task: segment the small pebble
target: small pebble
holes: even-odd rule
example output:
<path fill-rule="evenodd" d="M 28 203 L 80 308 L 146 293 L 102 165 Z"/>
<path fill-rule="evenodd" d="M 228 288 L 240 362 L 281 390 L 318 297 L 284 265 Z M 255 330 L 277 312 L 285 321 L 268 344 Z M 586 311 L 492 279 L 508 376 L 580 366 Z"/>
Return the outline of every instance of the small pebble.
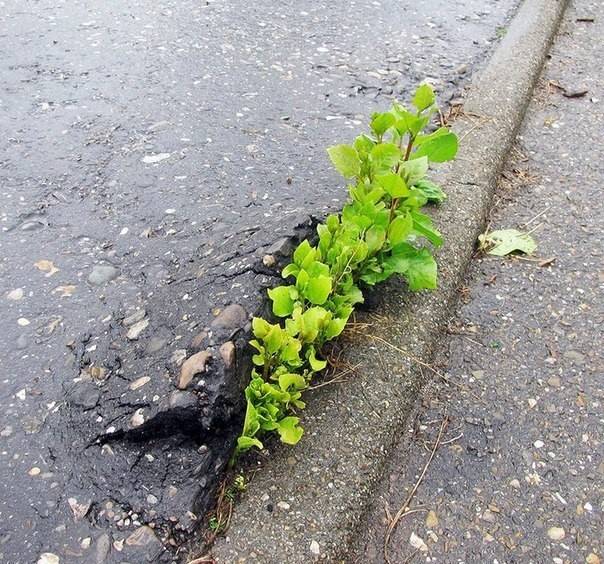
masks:
<path fill-rule="evenodd" d="M 552 527 L 547 530 L 548 537 L 552 540 L 557 541 L 561 540 L 565 538 L 565 531 L 563 528 L 559 527 Z"/>
<path fill-rule="evenodd" d="M 24 293 L 22 289 L 18 288 L 11 291 L 7 294 L 7 299 L 15 301 L 21 300 L 23 297 Z"/>
<path fill-rule="evenodd" d="M 106 283 L 114 279 L 119 275 L 119 271 L 114 267 L 110 265 L 95 265 L 92 270 L 88 277 L 88 282 L 94 285 L 98 286 Z"/>
<path fill-rule="evenodd" d="M 149 320 L 150 319 L 146 318 L 133 324 L 129 329 L 126 335 L 129 340 L 137 340 L 142 332 L 146 329 L 149 324 Z"/>
<path fill-rule="evenodd" d="M 38 559 L 37 564 L 57 564 L 61 563 L 59 558 L 56 554 L 52 553 L 42 553 Z"/>
<path fill-rule="evenodd" d="M 130 423 L 132 427 L 137 427 L 142 425 L 145 421 L 144 414 L 144 409 L 139 407 L 131 418 Z"/>
<path fill-rule="evenodd" d="M 267 254 L 268 255 L 264 255 L 262 261 L 264 266 L 269 267 L 267 268 L 273 267 L 276 263 L 275 257 L 273 255 Z"/>

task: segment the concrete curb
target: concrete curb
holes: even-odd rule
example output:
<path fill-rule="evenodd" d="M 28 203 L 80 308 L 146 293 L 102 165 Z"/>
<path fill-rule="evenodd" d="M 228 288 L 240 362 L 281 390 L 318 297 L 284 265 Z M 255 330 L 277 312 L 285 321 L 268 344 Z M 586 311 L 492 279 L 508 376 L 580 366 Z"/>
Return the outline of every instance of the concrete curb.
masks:
<path fill-rule="evenodd" d="M 463 141 L 458 158 L 445 176 L 443 184 L 449 196 L 448 202 L 433 214 L 447 241 L 439 253 L 440 287 L 436 292 L 410 295 L 399 281 L 380 289 L 376 309 L 380 315 L 359 320 L 370 324 L 353 342 L 346 359 L 353 365 L 359 364 L 357 371 L 345 384 L 328 386 L 308 394 L 308 406 L 302 419 L 307 434 L 296 448 L 279 448 L 262 470 L 255 475 L 244 498 L 235 509 L 228 535 L 214 546 L 212 554 L 218 563 L 251 562 L 290 564 L 322 560 L 343 563 L 354 540 L 356 528 L 369 502 L 386 460 L 414 406 L 415 400 L 428 375 L 422 367 L 429 362 L 452 306 L 471 257 L 477 236 L 482 230 L 501 169 L 523 117 L 535 83 L 567 2 L 563 0 L 525 0 L 488 65 L 474 80 L 464 107 L 467 116 L 457 121 L 455 128 Z"/>

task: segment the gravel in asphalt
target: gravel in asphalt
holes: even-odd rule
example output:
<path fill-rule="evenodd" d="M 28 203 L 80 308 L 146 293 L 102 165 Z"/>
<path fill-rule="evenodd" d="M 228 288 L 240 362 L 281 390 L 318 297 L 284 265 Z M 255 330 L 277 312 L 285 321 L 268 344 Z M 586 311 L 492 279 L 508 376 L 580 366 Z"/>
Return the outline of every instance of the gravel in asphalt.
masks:
<path fill-rule="evenodd" d="M 380 492 L 366 521 L 355 561 L 383 563 L 386 532 L 415 485 L 419 485 L 408 506 L 411 511 L 400 518 L 387 546 L 390 563 L 424 562 L 597 564 L 604 560 L 604 366 L 602 355 L 604 312 L 604 208 L 602 197 L 604 174 L 601 152 L 604 117 L 604 77 L 601 64 L 604 53 L 604 3 L 591 0 L 574 0 L 569 8 L 502 179 L 490 229 L 517 227 L 531 232 L 539 245 L 533 259 L 476 256 L 442 353 L 432 368 L 440 373 L 427 390 L 413 426 L 408 428 L 386 472 Z M 428 463 L 443 422 L 447 422 L 432 461 Z"/>

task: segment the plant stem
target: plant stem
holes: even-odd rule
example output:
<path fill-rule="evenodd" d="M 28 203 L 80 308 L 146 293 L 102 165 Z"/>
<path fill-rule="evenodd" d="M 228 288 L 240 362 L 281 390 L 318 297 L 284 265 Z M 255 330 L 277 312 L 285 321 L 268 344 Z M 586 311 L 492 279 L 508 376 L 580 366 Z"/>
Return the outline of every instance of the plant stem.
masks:
<path fill-rule="evenodd" d="M 398 162 L 394 172 L 398 174 L 400 167 L 401 162 L 405 162 L 409 160 L 412 148 L 415 140 L 414 136 L 410 135 L 403 160 Z M 393 198 L 391 203 L 389 219 L 389 224 L 392 222 L 394 214 L 399 202 L 399 198 Z"/>
<path fill-rule="evenodd" d="M 413 145 L 415 140 L 415 136 L 410 136 L 406 151 L 404 158 L 404 161 L 408 161 L 410 156 Z"/>

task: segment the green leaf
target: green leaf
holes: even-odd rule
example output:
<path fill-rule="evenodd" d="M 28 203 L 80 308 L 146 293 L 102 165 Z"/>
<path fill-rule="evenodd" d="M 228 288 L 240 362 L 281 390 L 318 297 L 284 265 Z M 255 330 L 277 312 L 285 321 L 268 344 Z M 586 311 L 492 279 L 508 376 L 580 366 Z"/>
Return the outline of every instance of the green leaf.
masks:
<path fill-rule="evenodd" d="M 387 112 L 383 113 L 375 113 L 372 115 L 371 124 L 370 123 L 371 128 L 377 137 L 381 138 L 384 133 L 392 126 L 393 126 L 396 120 L 394 116 L 390 113 Z"/>
<path fill-rule="evenodd" d="M 364 202 L 368 202 L 374 204 L 380 201 L 384 194 L 384 190 L 381 186 L 377 186 L 368 191 L 363 200 Z"/>
<path fill-rule="evenodd" d="M 243 429 L 242 434 L 250 436 L 254 435 L 258 432 L 259 428 L 258 417 L 257 412 L 253 403 L 249 398 L 247 398 L 246 411 Z"/>
<path fill-rule="evenodd" d="M 382 143 L 375 146 L 372 150 L 370 155 L 371 155 L 372 168 L 375 174 L 379 174 L 388 172 L 401 160 L 401 153 L 399 149 L 396 145 L 389 143 Z"/>
<path fill-rule="evenodd" d="M 414 256 L 410 257 L 408 269 L 404 274 L 412 291 L 416 291 L 424 289 L 435 289 L 437 286 L 437 265 L 430 252 L 426 249 L 420 249 Z"/>
<path fill-rule="evenodd" d="M 292 314 L 294 306 L 294 301 L 291 296 L 292 292 L 291 293 L 292 286 L 282 286 L 267 290 L 268 294 L 273 303 L 272 309 L 274 314 L 279 317 L 286 317 Z"/>
<path fill-rule="evenodd" d="M 327 365 L 327 361 L 318 359 L 316 357 L 316 352 L 314 346 L 310 346 L 307 355 L 307 359 L 310 365 L 313 372 L 319 372 L 323 370 Z"/>
<path fill-rule="evenodd" d="M 449 133 L 451 131 L 446 127 L 440 127 L 434 132 L 427 134 L 421 134 L 417 136 L 414 142 L 414 146 L 417 148 L 423 144 L 436 138 Z"/>
<path fill-rule="evenodd" d="M 408 197 L 404 201 L 404 205 L 409 209 L 418 209 L 424 206 L 428 201 L 426 197 L 423 192 L 414 187 L 410 189 Z"/>
<path fill-rule="evenodd" d="M 415 158 L 425 156 L 432 162 L 445 162 L 453 159 L 457 153 L 458 147 L 458 141 L 457 136 L 453 133 L 450 132 L 445 134 L 437 136 L 421 144 L 412 157 Z"/>
<path fill-rule="evenodd" d="M 291 263 L 285 267 L 282 272 L 282 277 L 285 279 L 289 277 L 290 276 L 296 276 L 300 270 L 299 266 L 294 263 Z"/>
<path fill-rule="evenodd" d="M 427 157 L 424 156 L 404 162 L 402 167 L 406 177 L 408 186 L 414 185 L 417 182 L 424 178 L 428 170 L 428 161 Z"/>
<path fill-rule="evenodd" d="M 391 255 L 387 260 L 388 267 L 393 271 L 404 275 L 408 283 L 411 290 L 416 291 L 422 289 L 431 289 L 436 288 L 436 282 L 437 272 L 436 263 L 430 253 L 427 249 L 418 249 L 407 243 L 402 243 L 393 248 Z"/>
<path fill-rule="evenodd" d="M 406 183 L 400 175 L 393 173 L 388 173 L 388 174 L 377 176 L 375 180 L 392 198 L 398 198 L 406 196 L 408 192 L 408 188 Z"/>
<path fill-rule="evenodd" d="M 354 142 L 354 146 L 360 156 L 368 154 L 371 150 L 375 144 L 375 141 L 365 134 L 362 134 L 356 138 Z"/>
<path fill-rule="evenodd" d="M 237 451 L 241 453 L 245 452 L 251 448 L 256 447 L 261 450 L 263 449 L 263 443 L 258 439 L 254 437 L 251 437 L 243 435 L 237 438 Z"/>
<path fill-rule="evenodd" d="M 368 247 L 369 253 L 374 253 L 380 250 L 383 245 L 385 241 L 386 234 L 386 230 L 382 227 L 374 225 L 368 229 L 365 235 L 365 241 Z"/>
<path fill-rule="evenodd" d="M 356 149 L 349 145 L 342 144 L 331 147 L 327 149 L 330 158 L 336 169 L 346 178 L 351 178 L 359 175 L 360 169 L 360 160 Z"/>
<path fill-rule="evenodd" d="M 277 430 L 283 443 L 294 445 L 297 444 L 303 435 L 303 430 L 299 425 L 299 417 L 288 416 L 277 422 Z"/>
<path fill-rule="evenodd" d="M 397 131 L 408 131 L 411 136 L 414 137 L 421 131 L 425 128 L 429 121 L 429 116 L 419 117 L 409 113 L 397 123 Z"/>
<path fill-rule="evenodd" d="M 346 302 L 353 305 L 357 303 L 364 303 L 364 298 L 361 290 L 357 285 L 352 284 L 350 288 L 346 289 L 342 297 L 345 298 Z"/>
<path fill-rule="evenodd" d="M 269 354 L 274 354 L 280 349 L 283 344 L 284 339 L 284 335 L 281 328 L 277 325 L 272 325 L 271 329 L 268 333 L 264 338 L 264 342 L 266 349 Z"/>
<path fill-rule="evenodd" d="M 406 214 L 395 217 L 389 226 L 388 235 L 388 239 L 392 245 L 396 245 L 399 243 L 404 241 L 411 232 L 413 228 L 413 220 L 410 214 L 406 213 Z"/>
<path fill-rule="evenodd" d="M 327 299 L 332 289 L 332 281 L 331 277 L 325 276 L 320 276 L 315 278 L 310 279 L 305 289 L 304 295 L 313 305 L 322 305 Z"/>
<path fill-rule="evenodd" d="M 303 330 L 301 336 L 306 344 L 316 341 L 319 332 L 325 324 L 329 321 L 331 314 L 324 308 L 317 305 L 306 310 L 302 316 L 301 315 Z"/>
<path fill-rule="evenodd" d="M 331 214 L 327 217 L 326 222 L 326 224 L 328 228 L 331 233 L 335 233 L 338 229 L 340 226 L 340 220 L 338 215 L 336 214 Z"/>
<path fill-rule="evenodd" d="M 413 221 L 413 228 L 415 232 L 429 240 L 432 244 L 438 247 L 442 245 L 443 241 L 442 237 L 439 231 L 433 227 L 432 221 L 430 217 L 417 211 L 410 211 Z"/>
<path fill-rule="evenodd" d="M 280 359 L 288 364 L 293 367 L 298 366 L 302 364 L 299 354 L 302 344 L 298 339 L 289 337 L 280 352 Z"/>
<path fill-rule="evenodd" d="M 347 322 L 347 318 L 333 318 L 329 323 L 325 331 L 325 336 L 327 340 L 333 339 L 341 334 L 344 329 Z"/>
<path fill-rule="evenodd" d="M 293 373 L 285 373 L 280 375 L 278 380 L 280 388 L 284 391 L 288 391 L 292 386 L 296 390 L 304 390 L 307 386 L 306 381 L 303 376 Z"/>
<path fill-rule="evenodd" d="M 300 243 L 294 252 L 293 257 L 294 263 L 297 265 L 301 265 L 308 256 L 313 253 L 314 250 L 308 241 L 309 240 L 305 240 L 301 243 Z"/>
<path fill-rule="evenodd" d="M 422 192 L 429 202 L 440 203 L 444 201 L 447 197 L 441 187 L 434 183 L 426 179 L 422 179 L 416 183 L 414 187 L 418 190 Z"/>
<path fill-rule="evenodd" d="M 252 325 L 253 333 L 257 338 L 262 339 L 267 335 L 271 328 L 271 325 L 267 321 L 263 319 L 258 317 L 254 317 L 252 321 Z"/>
<path fill-rule="evenodd" d="M 425 83 L 418 87 L 413 97 L 412 102 L 415 107 L 420 111 L 427 109 L 435 103 L 435 96 L 433 88 L 429 84 Z"/>
<path fill-rule="evenodd" d="M 329 276 L 330 272 L 329 266 L 319 261 L 314 261 L 307 266 L 307 271 L 312 279 L 313 278 L 323 276 Z"/>
<path fill-rule="evenodd" d="M 303 293 L 310 279 L 308 272 L 304 270 L 300 270 L 297 276 L 296 281 L 296 288 L 300 291 L 298 292 Z"/>
<path fill-rule="evenodd" d="M 514 229 L 506 229 L 480 235 L 479 238 L 480 248 L 489 254 L 497 256 L 505 256 L 515 252 L 520 252 L 530 255 L 536 250 L 537 245 L 533 238 L 528 234 Z"/>

